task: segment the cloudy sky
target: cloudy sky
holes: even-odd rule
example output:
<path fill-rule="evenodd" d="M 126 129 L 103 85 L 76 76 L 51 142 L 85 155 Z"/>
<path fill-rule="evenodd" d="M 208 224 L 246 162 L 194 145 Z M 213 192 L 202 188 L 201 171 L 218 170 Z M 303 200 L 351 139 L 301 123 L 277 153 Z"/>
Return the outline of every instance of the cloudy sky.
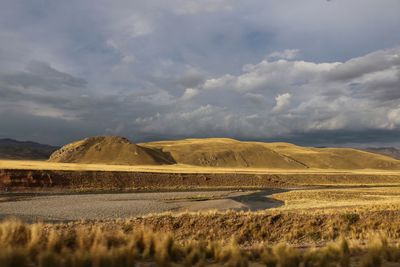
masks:
<path fill-rule="evenodd" d="M 7 137 L 59 145 L 91 135 L 123 135 L 134 141 L 194 137 L 231 137 L 244 140 L 281 140 L 310 145 L 400 144 L 400 0 L 309 0 L 305 1 L 291 0 L 153 0 L 139 1 L 73 0 L 65 1 L 43 0 L 0 0 L 0 138 Z"/>

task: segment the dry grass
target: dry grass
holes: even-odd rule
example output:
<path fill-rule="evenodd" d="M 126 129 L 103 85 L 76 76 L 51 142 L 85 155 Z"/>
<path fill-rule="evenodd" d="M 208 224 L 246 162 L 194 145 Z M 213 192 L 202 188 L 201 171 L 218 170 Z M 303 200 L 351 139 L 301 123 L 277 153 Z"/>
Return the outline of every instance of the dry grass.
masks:
<path fill-rule="evenodd" d="M 210 241 L 229 240 L 233 235 L 240 246 L 249 247 L 262 243 L 276 244 L 283 241 L 296 246 L 322 245 L 343 235 L 351 239 L 364 241 L 368 239 L 371 233 L 384 233 L 392 240 L 400 240 L 400 213 L 393 206 L 392 210 L 349 209 L 335 210 L 305 211 L 281 211 L 259 212 L 213 212 L 170 214 L 159 214 L 120 221 L 109 221 L 104 223 L 112 228 L 140 228 L 145 226 L 156 232 L 171 232 L 177 241 L 184 241 L 189 237 L 193 240 L 201 240 L 206 239 Z"/>
<path fill-rule="evenodd" d="M 370 187 L 372 188 L 328 189 L 301 190 L 275 194 L 273 196 L 274 198 L 279 200 L 284 201 L 285 205 L 279 208 L 285 210 L 292 210 L 296 209 L 299 210 L 343 208 L 344 207 L 348 208 L 355 207 L 359 208 L 361 207 L 374 209 L 387 210 L 391 207 L 395 208 L 400 207 L 400 187 Z"/>
<path fill-rule="evenodd" d="M 56 151 L 50 156 L 49 161 L 54 162 L 83 163 L 89 164 L 92 163 L 112 164 L 129 165 L 156 165 L 171 164 L 176 163 L 161 151 L 142 147 L 132 143 L 126 138 L 115 136 L 98 136 L 96 137 L 90 137 L 64 146 Z"/>
<path fill-rule="evenodd" d="M 17 267 L 33 266 L 48 267 L 63 266 L 67 267 L 84 266 L 155 266 L 150 264 L 154 263 L 158 266 L 233 266 L 237 267 L 256 266 L 278 267 L 311 266 L 380 266 L 384 264 L 400 262 L 400 247 L 395 243 L 389 242 L 385 236 L 375 236 L 365 244 L 350 242 L 340 237 L 324 247 L 296 248 L 283 243 L 272 245 L 262 243 L 252 247 L 241 247 L 232 239 L 228 243 L 209 241 L 205 239 L 200 241 L 187 240 L 183 242 L 176 241 L 171 234 L 154 232 L 150 230 L 136 229 L 118 229 L 110 230 L 101 225 L 96 225 L 81 223 L 74 227 L 68 227 L 57 225 L 34 224 L 28 225 L 16 220 L 9 220 L 0 223 L 0 266 Z"/>
<path fill-rule="evenodd" d="M 255 174 L 340 174 L 345 176 L 349 174 L 370 175 L 400 175 L 400 171 L 394 170 L 361 169 L 357 170 L 341 169 L 320 169 L 316 168 L 304 169 L 293 169 L 267 168 L 248 168 L 210 167 L 194 166 L 181 164 L 154 166 L 150 165 L 139 165 L 133 166 L 121 165 L 97 164 L 60 163 L 44 161 L 22 160 L 0 160 L 0 169 L 9 170 L 54 170 L 77 171 L 99 171 L 122 172 L 143 172 L 176 173 L 232 173 Z"/>

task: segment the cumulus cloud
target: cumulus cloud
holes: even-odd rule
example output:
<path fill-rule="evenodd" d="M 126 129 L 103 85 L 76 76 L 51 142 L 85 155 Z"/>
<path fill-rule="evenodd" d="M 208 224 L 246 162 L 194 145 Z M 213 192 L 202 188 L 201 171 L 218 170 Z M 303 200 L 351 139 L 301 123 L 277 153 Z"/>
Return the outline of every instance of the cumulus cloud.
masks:
<path fill-rule="evenodd" d="M 104 133 L 124 133 L 133 130 L 137 135 L 146 137 L 167 136 L 173 137 L 204 136 L 225 136 L 258 139 L 290 136 L 295 133 L 334 131 L 400 130 L 399 109 L 396 93 L 400 80 L 399 70 L 400 62 L 394 60 L 384 61 L 395 57 L 400 48 L 395 48 L 375 52 L 345 62 L 321 63 L 302 61 L 276 60 L 271 62 L 264 60 L 257 64 L 248 64 L 243 67 L 243 72 L 237 75 L 225 74 L 220 77 L 208 79 L 193 88 L 186 88 L 181 96 L 173 96 L 167 91 L 157 88 L 119 95 L 94 95 L 87 87 L 87 81 L 58 70 L 43 62 L 30 62 L 24 71 L 12 73 L 0 73 L 2 111 L 16 110 L 40 117 L 56 118 L 81 122 L 89 119 L 104 126 Z M 365 68 L 365 72 L 342 80 L 341 75 L 344 68 L 352 72 L 355 60 L 367 65 L 372 61 L 386 62 L 383 67 Z M 130 124 L 128 118 L 137 113 L 136 119 Z M 248 99 L 249 106 L 244 103 L 243 99 Z M 103 118 L 110 118 L 107 122 Z"/>
<path fill-rule="evenodd" d="M 27 91 L 30 87 L 32 90 L 61 91 L 68 88 L 70 89 L 85 87 L 87 82 L 84 79 L 75 77 L 69 74 L 61 72 L 53 68 L 45 62 L 36 61 L 32 61 L 26 66 L 25 70 L 18 72 L 6 72 L 0 73 L 0 82 L 3 83 L 4 91 L 8 88 L 13 87 L 17 90 L 22 90 Z"/>
<path fill-rule="evenodd" d="M 189 100 L 193 98 L 197 95 L 199 94 L 199 90 L 191 88 L 187 88 L 181 98 L 183 100 Z"/>
<path fill-rule="evenodd" d="M 195 87 L 204 82 L 205 78 L 205 74 L 202 71 L 190 66 L 187 66 L 183 72 L 182 74 L 179 74 L 177 79 L 176 80 L 178 84 L 186 88 L 190 88 Z"/>
<path fill-rule="evenodd" d="M 6 73 L 0 73 L 0 114 L 10 114 L 10 116 L 0 116 L 0 123 L 6 128 L 10 126 L 16 128 L 10 119 L 12 117 L 18 119 L 19 123 L 25 124 L 29 121 L 52 121 L 57 118 L 61 123 L 55 123 L 69 127 L 83 127 L 79 136 L 98 134 L 104 134 L 112 132 L 121 132 L 125 128 L 124 134 L 132 129 L 126 129 L 133 114 L 141 114 L 146 115 L 156 107 L 159 111 L 163 110 L 163 106 L 169 106 L 177 100 L 165 91 L 159 90 L 119 94 L 103 94 L 95 93 L 87 88 L 87 81 L 56 69 L 44 62 L 30 62 L 23 71 L 18 71 Z M 49 136 L 53 131 L 49 129 L 49 134 L 42 133 L 42 143 L 49 139 L 53 142 L 59 142 L 58 136 Z M 45 128 L 52 128 L 54 124 L 48 124 Z M 22 132 L 18 132 L 15 136 L 21 136 Z M 67 140 L 74 140 L 73 135 Z M 5 129 L 2 134 L 7 137 Z M 28 123 L 29 127 L 33 127 L 32 123 Z M 38 127 L 43 124 L 39 122 Z"/>
<path fill-rule="evenodd" d="M 390 129 L 398 128 L 400 125 L 400 107 L 393 109 L 389 111 L 387 115 L 388 115 L 389 124 L 388 127 Z"/>
<path fill-rule="evenodd" d="M 367 75 L 384 71 L 388 71 L 390 68 L 400 66 L 400 51 L 399 47 L 391 49 L 382 50 L 371 53 L 364 56 L 355 58 L 348 61 L 344 64 L 340 64 L 336 65 L 334 69 L 330 72 L 326 74 L 326 79 L 329 81 L 348 81 L 354 79 L 362 78 Z"/>
<path fill-rule="evenodd" d="M 264 60 L 257 64 L 244 65 L 242 74 L 235 75 L 227 74 L 207 80 L 199 88 L 207 92 L 211 89 L 216 92 L 222 90 L 226 95 L 247 92 L 243 96 L 254 101 L 258 99 L 266 99 L 275 93 L 274 101 L 265 101 L 266 105 L 270 105 L 271 113 L 258 113 L 265 124 L 266 130 L 274 126 L 274 131 L 264 131 L 264 136 L 257 136 L 266 138 L 281 134 L 285 135 L 292 132 L 304 132 L 342 130 L 351 129 L 355 130 L 372 129 L 398 129 L 398 90 L 400 83 L 399 70 L 400 66 L 396 55 L 400 52 L 400 48 L 394 48 L 374 52 L 345 62 L 321 63 L 302 61 L 277 60 L 271 62 Z M 343 80 L 343 69 L 348 71 L 349 75 Z M 237 119 L 249 116 L 244 113 L 238 115 Z M 374 66 L 362 68 L 365 72 L 359 72 L 360 65 L 365 66 Z M 379 62 L 375 67 L 374 62 Z"/>
<path fill-rule="evenodd" d="M 299 57 L 300 51 L 299 49 L 287 49 L 283 51 L 278 51 L 270 53 L 268 56 L 268 58 L 273 59 L 284 59 L 291 60 Z"/>
<path fill-rule="evenodd" d="M 4 112 L 4 110 L 17 110 L 40 116 L 57 117 L 67 119 L 71 119 L 74 112 L 70 113 L 66 111 L 68 108 L 68 103 L 79 100 L 86 90 L 87 83 L 84 79 L 76 77 L 67 73 L 59 71 L 44 62 L 34 61 L 29 63 L 23 71 L 3 73 L 0 72 L 0 87 L 1 105 L 0 110 Z"/>
<path fill-rule="evenodd" d="M 143 117 L 136 119 L 135 126 L 138 127 L 138 131 L 143 134 L 153 133 L 155 132 L 161 135 L 170 136 L 197 136 L 206 134 L 208 136 L 212 135 L 224 128 L 221 127 L 221 123 L 216 120 L 217 118 L 224 119 L 220 116 L 225 112 L 223 108 L 210 105 L 202 105 L 192 110 L 184 110 L 161 114 L 157 113 L 155 116 Z"/>
<path fill-rule="evenodd" d="M 341 63 L 318 63 L 302 61 L 289 61 L 283 59 L 271 62 L 264 60 L 257 64 L 247 64 L 243 66 L 243 73 L 239 75 L 235 76 L 228 74 L 222 76 L 218 78 L 214 78 L 206 80 L 203 86 L 204 89 L 229 89 L 244 92 L 264 89 L 275 90 L 287 86 L 297 86 L 314 81 L 320 78 L 320 76 L 334 68 Z"/>
<path fill-rule="evenodd" d="M 251 102 L 255 104 L 264 104 L 265 102 L 265 96 L 261 94 L 251 93 L 247 93 L 244 95 L 246 99 L 247 99 Z"/>
<path fill-rule="evenodd" d="M 274 112 L 279 112 L 283 110 L 290 105 L 290 101 L 292 96 L 290 93 L 283 93 L 285 94 L 280 94 L 275 98 L 276 102 L 276 104 L 273 109 Z"/>

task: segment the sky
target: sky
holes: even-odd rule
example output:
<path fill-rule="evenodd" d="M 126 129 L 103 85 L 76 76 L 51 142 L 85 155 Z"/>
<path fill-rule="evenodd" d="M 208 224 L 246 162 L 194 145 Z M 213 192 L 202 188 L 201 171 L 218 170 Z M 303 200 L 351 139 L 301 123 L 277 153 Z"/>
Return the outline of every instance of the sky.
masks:
<path fill-rule="evenodd" d="M 72 0 L 66 1 L 44 0 L 0 0 L 0 138 L 11 138 L 60 145 L 92 135 L 123 135 L 135 142 L 201 137 L 228 137 L 243 140 L 286 141 L 304 145 L 323 146 L 327 145 L 346 146 L 400 145 L 400 0 L 306 0 L 145 0 Z"/>

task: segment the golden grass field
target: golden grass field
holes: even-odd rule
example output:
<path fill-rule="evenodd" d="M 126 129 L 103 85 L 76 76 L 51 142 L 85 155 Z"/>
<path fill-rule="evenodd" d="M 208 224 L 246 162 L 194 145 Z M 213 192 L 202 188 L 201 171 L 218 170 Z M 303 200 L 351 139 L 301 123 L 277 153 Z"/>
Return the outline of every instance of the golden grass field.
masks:
<path fill-rule="evenodd" d="M 273 195 L 274 198 L 279 200 L 284 201 L 285 205 L 280 208 L 286 210 L 302 210 L 304 211 L 316 209 L 340 209 L 359 208 L 382 209 L 389 210 L 400 208 L 400 187 L 373 187 L 369 188 L 355 188 L 333 189 L 329 189 L 299 190 L 276 194 Z"/>
<path fill-rule="evenodd" d="M 148 172 L 171 173 L 249 173 L 254 174 L 275 173 L 279 174 L 286 173 L 300 174 L 317 173 L 351 174 L 382 175 L 380 174 L 395 175 L 400 175 L 400 170 L 389 170 L 367 169 L 320 169 L 316 168 L 302 169 L 265 168 L 234 167 L 215 167 L 197 166 L 181 164 L 167 165 L 161 165 L 157 166 L 151 165 L 123 165 L 101 164 L 66 163 L 53 162 L 36 160 L 0 160 L 0 169 L 21 170 L 55 170 L 78 171 L 99 171 L 122 172 Z"/>

